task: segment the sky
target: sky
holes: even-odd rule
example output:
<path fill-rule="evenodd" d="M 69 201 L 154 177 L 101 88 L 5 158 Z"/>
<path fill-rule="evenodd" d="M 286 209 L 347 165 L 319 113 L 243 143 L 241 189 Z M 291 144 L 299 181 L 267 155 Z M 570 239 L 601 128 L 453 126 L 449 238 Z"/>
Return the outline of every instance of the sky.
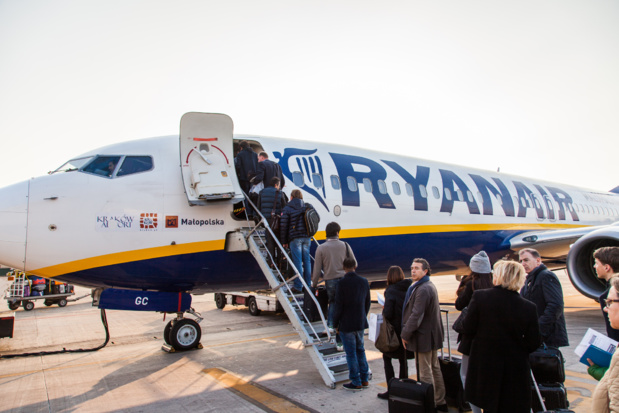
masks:
<path fill-rule="evenodd" d="M 226 113 L 234 120 L 235 132 L 343 144 L 515 174 L 606 191 L 619 185 L 615 156 L 619 147 L 619 0 L 524 0 L 507 2 L 491 0 L 380 0 L 246 0 L 165 0 L 0 0 L 0 187 L 48 173 L 72 157 L 98 147 L 127 140 L 178 133 L 180 117 L 188 111 Z"/>

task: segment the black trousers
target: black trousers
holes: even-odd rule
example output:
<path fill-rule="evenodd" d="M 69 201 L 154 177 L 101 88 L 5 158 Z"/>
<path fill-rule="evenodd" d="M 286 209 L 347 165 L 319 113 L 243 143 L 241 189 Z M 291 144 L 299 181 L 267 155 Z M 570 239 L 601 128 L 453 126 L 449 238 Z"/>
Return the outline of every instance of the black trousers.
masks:
<path fill-rule="evenodd" d="M 393 366 L 392 361 L 394 358 L 390 356 L 383 353 L 384 368 L 385 372 L 386 381 L 388 384 L 390 380 L 395 377 L 394 367 Z M 408 367 L 406 355 L 406 351 L 401 351 L 398 358 L 400 366 L 399 374 L 399 378 L 408 378 Z M 404 350 L 401 347 L 400 350 Z"/>

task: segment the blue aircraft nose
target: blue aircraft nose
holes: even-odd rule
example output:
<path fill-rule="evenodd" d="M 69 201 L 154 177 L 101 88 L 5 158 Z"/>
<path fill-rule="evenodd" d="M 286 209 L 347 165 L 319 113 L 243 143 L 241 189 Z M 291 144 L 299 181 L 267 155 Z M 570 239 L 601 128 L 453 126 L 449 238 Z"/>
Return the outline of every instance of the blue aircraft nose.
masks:
<path fill-rule="evenodd" d="M 29 182 L 25 181 L 9 186 L 0 189 L 0 264 L 13 268 L 23 270 L 25 265 L 28 201 Z"/>

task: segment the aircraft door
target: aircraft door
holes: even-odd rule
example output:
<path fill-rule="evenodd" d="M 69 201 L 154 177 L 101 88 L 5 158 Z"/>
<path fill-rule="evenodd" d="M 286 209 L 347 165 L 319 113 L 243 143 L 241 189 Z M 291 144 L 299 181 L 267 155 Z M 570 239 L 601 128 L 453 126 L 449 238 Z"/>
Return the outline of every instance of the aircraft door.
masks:
<path fill-rule="evenodd" d="M 181 117 L 180 134 L 180 152 L 181 168 L 185 191 L 190 205 L 204 205 L 208 202 L 220 201 L 237 202 L 244 198 L 236 174 L 233 153 L 233 121 L 228 115 L 220 114 L 189 112 Z"/>

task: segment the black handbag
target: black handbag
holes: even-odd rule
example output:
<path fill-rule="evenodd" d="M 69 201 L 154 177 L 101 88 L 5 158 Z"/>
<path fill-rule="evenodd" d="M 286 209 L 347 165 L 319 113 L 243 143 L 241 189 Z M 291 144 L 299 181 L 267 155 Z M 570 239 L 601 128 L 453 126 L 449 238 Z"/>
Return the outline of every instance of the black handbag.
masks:
<path fill-rule="evenodd" d="M 560 350 L 554 347 L 549 347 L 544 344 L 542 346 L 530 354 L 529 358 L 531 369 L 538 383 L 563 383 L 565 379 L 564 359 Z"/>
<path fill-rule="evenodd" d="M 382 323 L 380 327 L 378 338 L 376 340 L 375 345 L 377 349 L 384 353 L 389 353 L 398 350 L 400 346 L 400 342 L 394 329 L 390 322 L 384 317 Z"/>
<path fill-rule="evenodd" d="M 453 330 L 454 330 L 459 333 L 463 333 L 464 329 L 463 326 L 465 317 L 466 317 L 468 311 L 468 307 L 465 307 L 461 312 L 461 313 L 458 317 L 454 322 L 452 326 Z"/>

